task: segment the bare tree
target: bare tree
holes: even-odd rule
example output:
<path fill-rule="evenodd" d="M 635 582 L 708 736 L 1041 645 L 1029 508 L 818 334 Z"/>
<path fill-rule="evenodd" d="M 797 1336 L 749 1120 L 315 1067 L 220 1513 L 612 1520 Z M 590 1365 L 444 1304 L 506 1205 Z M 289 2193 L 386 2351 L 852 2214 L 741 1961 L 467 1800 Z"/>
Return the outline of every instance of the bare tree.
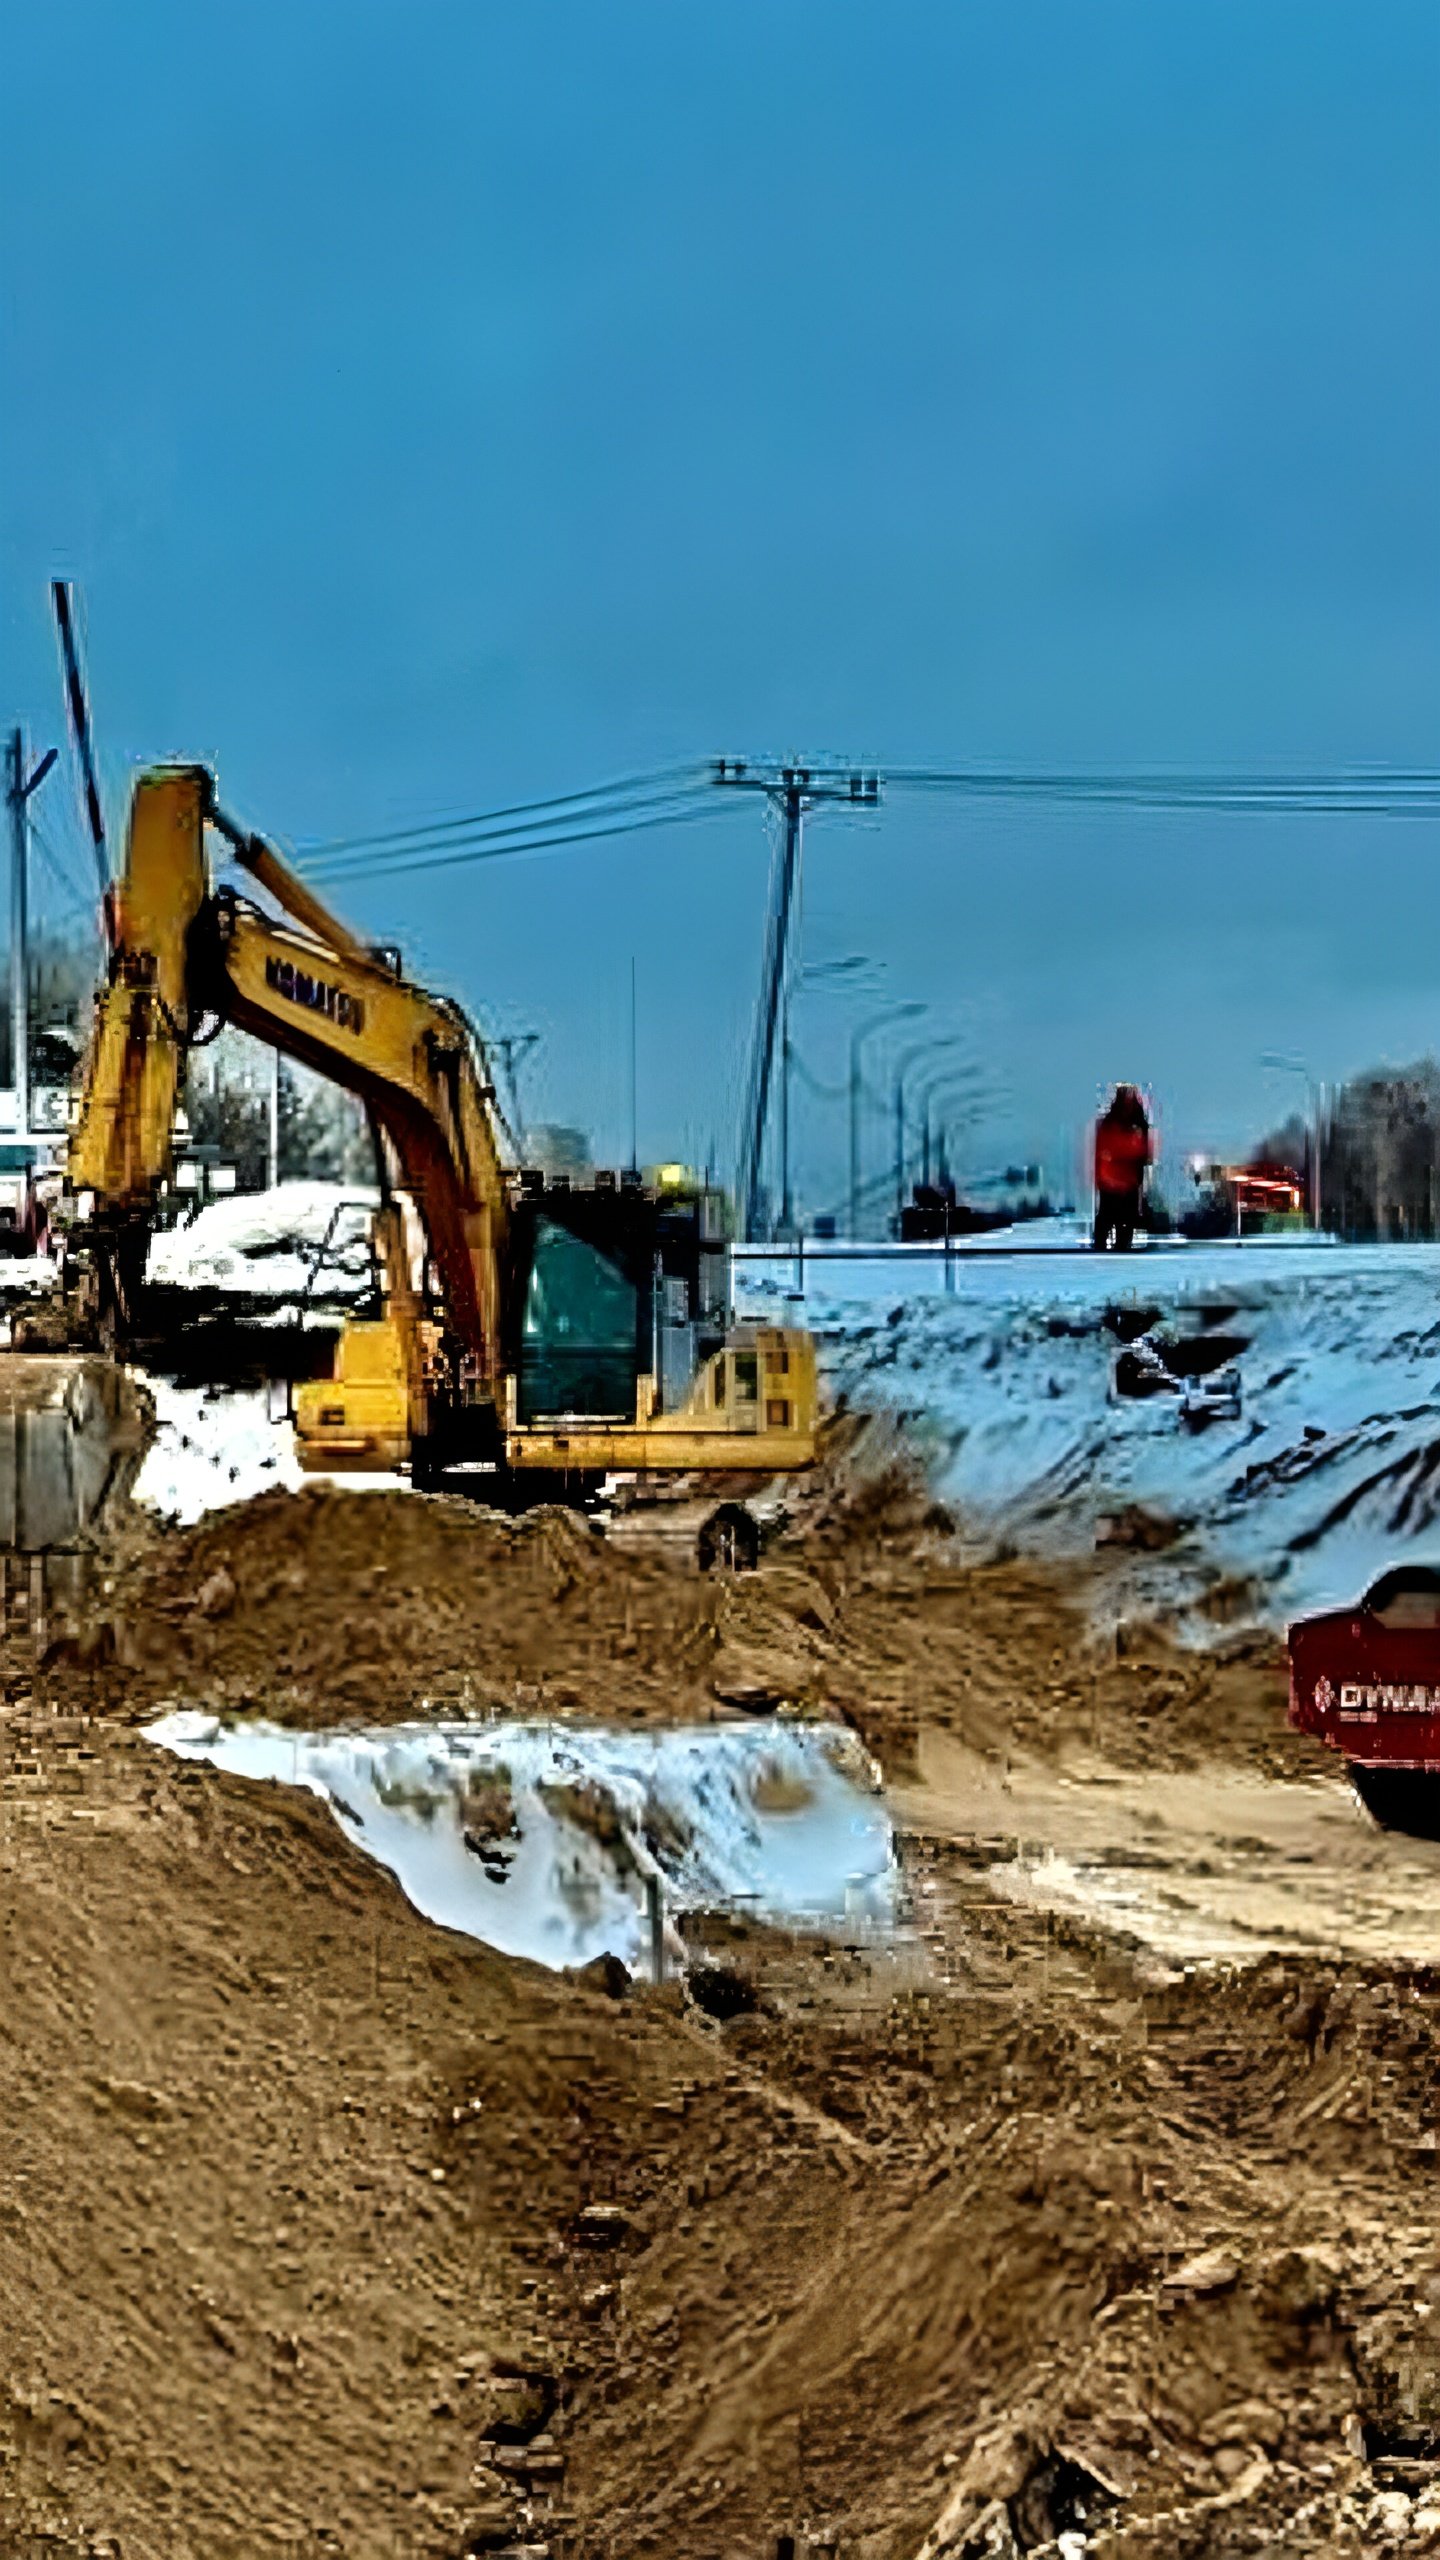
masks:
<path fill-rule="evenodd" d="M 1428 1057 L 1404 1068 L 1373 1068 L 1350 1080 L 1334 1097 L 1321 1134 L 1321 1203 L 1324 1222 L 1332 1231 L 1358 1240 L 1431 1238 L 1436 1234 L 1440 1195 L 1440 1065 Z M 1286 1165 L 1308 1181 L 1312 1133 L 1294 1118 L 1260 1142 L 1255 1159 Z"/>

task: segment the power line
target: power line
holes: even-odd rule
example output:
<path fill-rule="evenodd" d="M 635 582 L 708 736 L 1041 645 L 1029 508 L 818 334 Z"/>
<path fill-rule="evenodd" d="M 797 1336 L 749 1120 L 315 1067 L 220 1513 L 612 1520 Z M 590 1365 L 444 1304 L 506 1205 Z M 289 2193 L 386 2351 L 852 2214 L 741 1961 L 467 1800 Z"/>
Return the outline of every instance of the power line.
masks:
<path fill-rule="evenodd" d="M 982 799 L 1150 810 L 1339 816 L 1440 814 L 1440 772 L 1397 768 L 1269 775 L 1237 772 L 1082 772 L 1060 769 L 901 767 L 884 778 L 896 790 Z M 728 758 L 709 767 L 686 764 L 542 801 L 318 845 L 297 856 L 297 867 L 318 877 L 354 878 L 548 850 L 640 832 L 687 817 L 712 804 L 705 781 L 764 789 L 768 770 Z M 811 773 L 817 795 L 853 807 L 875 807 L 880 777 L 874 773 Z"/>
<path fill-rule="evenodd" d="M 30 823 L 32 833 L 49 863 L 54 876 L 75 902 L 75 906 L 67 914 L 82 908 L 94 909 L 95 897 L 83 889 L 68 863 L 51 841 L 38 819 L 32 816 Z"/>
<path fill-rule="evenodd" d="M 306 869 L 305 877 L 325 881 L 336 879 L 345 882 L 377 876 L 396 877 L 415 872 L 545 852 L 644 831 L 659 826 L 682 824 L 709 813 L 715 805 L 707 793 L 635 812 L 601 825 L 565 828 L 550 833 L 526 832 L 507 838 L 485 838 L 455 847 L 407 854 L 399 858 L 380 856 L 328 865 L 317 862 Z"/>
<path fill-rule="evenodd" d="M 329 840 L 307 847 L 296 856 L 300 868 L 344 854 L 427 848 L 457 836 L 474 837 L 496 831 L 507 833 L 523 831 L 523 821 L 535 828 L 565 821 L 568 813 L 614 814 L 616 806 L 643 805 L 645 800 L 699 786 L 709 778 L 706 766 L 692 763 L 629 777 L 582 791 L 433 821 L 419 822 L 390 831 Z"/>
<path fill-rule="evenodd" d="M 1187 809 L 1306 814 L 1440 814 L 1440 774 L 1432 770 L 1385 768 L 1275 774 L 1183 772 L 1085 772 L 974 767 L 957 769 L 899 768 L 886 772 L 888 788 L 964 796 L 1179 810 Z"/>
<path fill-rule="evenodd" d="M 549 850 L 644 831 L 713 806 L 706 783 L 775 789 L 774 771 L 735 758 L 657 769 L 565 795 L 313 845 L 297 855 L 297 867 L 318 877 L 355 878 Z M 896 790 L 980 799 L 1169 811 L 1346 816 L 1440 814 L 1440 772 L 1424 768 L 1361 768 L 1276 774 L 1171 770 L 1137 772 L 977 766 L 893 768 L 884 780 Z M 808 769 L 813 796 L 859 808 L 877 805 L 880 777 L 874 772 Z"/>

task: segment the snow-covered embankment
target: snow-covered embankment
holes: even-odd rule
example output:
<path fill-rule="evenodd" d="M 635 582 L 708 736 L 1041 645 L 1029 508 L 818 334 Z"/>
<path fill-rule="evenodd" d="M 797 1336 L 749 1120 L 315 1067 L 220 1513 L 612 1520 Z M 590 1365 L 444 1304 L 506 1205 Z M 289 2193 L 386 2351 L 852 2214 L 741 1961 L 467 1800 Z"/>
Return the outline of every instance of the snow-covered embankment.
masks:
<path fill-rule="evenodd" d="M 832 1388 L 901 1414 L 929 1462 L 936 1485 L 970 1530 L 1053 1552 L 1083 1550 L 1134 1506 L 1173 1523 L 1177 1535 L 1144 1565 L 1158 1600 L 1201 1602 L 1222 1583 L 1249 1586 L 1228 1605 L 1275 1623 L 1314 1607 L 1347 1604 L 1386 1562 L 1440 1552 L 1440 1247 L 1352 1248 L 1284 1243 L 1185 1247 L 1120 1257 L 956 1258 L 949 1295 L 935 1260 L 811 1263 L 793 1314 L 816 1330 Z M 1178 1395 L 1117 1399 L 1111 1386 L 1119 1342 L 1105 1315 L 1117 1307 L 1179 1332 L 1212 1326 L 1241 1345 L 1242 1413 L 1192 1434 L 1181 1425 Z M 747 1277 L 747 1302 L 772 1310 L 792 1279 L 788 1269 Z"/>

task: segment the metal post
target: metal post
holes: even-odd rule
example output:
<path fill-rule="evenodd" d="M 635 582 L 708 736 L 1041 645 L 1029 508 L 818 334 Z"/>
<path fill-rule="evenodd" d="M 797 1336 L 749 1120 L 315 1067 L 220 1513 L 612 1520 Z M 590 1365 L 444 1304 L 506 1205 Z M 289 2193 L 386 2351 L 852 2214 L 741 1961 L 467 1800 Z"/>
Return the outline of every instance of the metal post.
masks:
<path fill-rule="evenodd" d="M 6 795 L 11 817 L 12 878 L 11 993 L 12 1082 L 15 1096 L 15 1136 L 22 1141 L 28 1133 L 30 1116 L 28 994 L 28 890 L 27 827 L 23 733 L 18 726 L 10 733 L 6 753 Z"/>
<path fill-rule="evenodd" d="M 847 1224 L 851 1243 L 858 1241 L 860 1174 L 860 1079 L 859 1056 L 862 1033 L 857 1033 L 851 1042 L 848 1106 L 849 1116 L 848 1145 L 848 1211 Z"/>
<path fill-rule="evenodd" d="M 865 1042 L 882 1030 L 922 1014 L 926 1009 L 923 1001 L 910 1000 L 891 1005 L 858 1026 L 851 1038 L 849 1066 L 849 1224 L 851 1241 L 859 1241 L 862 1177 L 861 1154 L 861 1119 L 863 1099 L 862 1053 Z"/>
<path fill-rule="evenodd" d="M 28 801 L 56 763 L 57 749 L 48 749 L 27 779 L 24 770 L 24 740 L 19 726 L 12 731 L 6 748 L 6 797 L 10 808 L 12 831 L 12 1037 L 17 1139 L 29 1137 L 31 1115 L 28 998 Z"/>
<path fill-rule="evenodd" d="M 1311 1121 L 1309 1184 L 1311 1226 L 1318 1234 L 1322 1217 L 1322 1195 L 1320 1165 L 1323 1115 L 1323 1086 L 1313 1078 L 1304 1062 L 1274 1053 L 1263 1053 L 1260 1062 L 1263 1066 L 1299 1076 L 1305 1082 Z M 1379 1197 L 1377 1192 L 1377 1232 L 1380 1225 Z"/>
<path fill-rule="evenodd" d="M 761 792 L 782 812 L 784 829 L 780 853 L 772 871 L 773 885 L 752 1061 L 746 1093 L 740 1143 L 737 1186 L 742 1240 L 752 1239 L 758 1231 L 761 1172 L 775 1044 L 788 968 L 790 921 L 800 862 L 802 817 L 807 808 L 822 802 L 873 810 L 879 803 L 879 777 L 855 771 L 816 772 L 808 767 L 749 766 L 744 760 L 721 758 L 714 764 L 713 779 L 717 785 Z"/>
<path fill-rule="evenodd" d="M 103 913 L 109 915 L 110 868 L 96 774 L 88 708 L 73 629 L 68 583 L 58 579 L 52 581 L 52 595 L 60 640 L 66 688 L 76 750 L 81 769 L 89 825 L 94 851 Z"/>
<path fill-rule="evenodd" d="M 904 1207 L 905 1150 L 905 1121 L 904 1098 L 906 1081 L 914 1067 L 924 1058 L 959 1045 L 965 1035 L 957 1033 L 921 1041 L 901 1056 L 896 1065 L 894 1081 L 896 1220 Z M 938 1089 L 941 1079 L 933 1079 L 929 1091 L 931 1095 Z"/>
<path fill-rule="evenodd" d="M 268 1187 L 273 1191 L 279 1184 L 280 1137 L 280 1053 L 278 1049 L 272 1051 L 269 1099 L 268 1132 Z"/>
<path fill-rule="evenodd" d="M 629 1169 L 633 1172 L 638 1171 L 638 1093 L 637 1070 L 637 996 L 636 959 L 632 953 L 630 965 L 630 1027 L 629 1063 L 630 1139 Z"/>

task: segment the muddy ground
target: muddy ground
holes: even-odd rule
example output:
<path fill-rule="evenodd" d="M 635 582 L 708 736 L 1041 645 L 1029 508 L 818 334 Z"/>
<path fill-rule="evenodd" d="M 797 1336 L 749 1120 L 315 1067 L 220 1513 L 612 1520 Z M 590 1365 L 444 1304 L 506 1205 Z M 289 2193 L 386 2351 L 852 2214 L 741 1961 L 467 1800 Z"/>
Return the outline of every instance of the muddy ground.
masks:
<path fill-rule="evenodd" d="M 510 1524 L 454 1505 L 381 1494 L 270 1496 L 179 1537 L 134 1524 L 100 1568 L 80 1624 L 5 1647 L 0 1862 L 6 2032 L 0 2064 L 0 2552 L 154 2560 L 548 2552 L 554 2560 L 895 2560 L 1440 2550 L 1440 2250 L 1436 2243 L 1440 1852 L 1368 1829 L 1337 1773 L 1287 1733 L 1276 1649 L 1253 1637 L 1201 1658 L 1150 1632 L 1096 1636 L 1095 1575 L 1006 1561 L 969 1567 L 921 1493 L 894 1471 L 822 1483 L 753 1577 L 715 1585 L 639 1530 L 608 1542 L 558 1514 Z M 502 1712 L 629 1720 L 829 1710 L 854 1722 L 885 1767 L 903 1829 L 914 1925 L 895 1948 L 847 1949 L 697 1923 L 701 1992 L 548 1976 L 424 1924 L 314 1801 L 172 1761 L 137 1729 L 165 1701 L 321 1723 Z"/>

